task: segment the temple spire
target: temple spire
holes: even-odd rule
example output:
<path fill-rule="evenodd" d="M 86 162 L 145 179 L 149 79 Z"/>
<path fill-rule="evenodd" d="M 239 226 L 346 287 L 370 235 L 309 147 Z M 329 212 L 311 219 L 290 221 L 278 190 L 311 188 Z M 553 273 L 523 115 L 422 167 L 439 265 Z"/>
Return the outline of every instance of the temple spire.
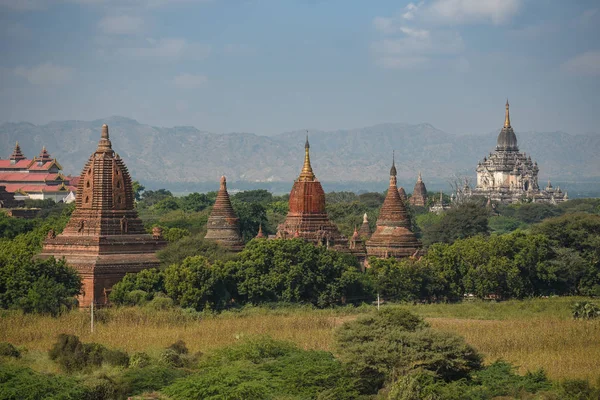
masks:
<path fill-rule="evenodd" d="M 223 175 L 220 179 L 220 190 L 227 190 L 226 185 L 226 177 Z"/>
<path fill-rule="evenodd" d="M 308 138 L 308 130 L 307 132 L 305 146 L 305 153 L 304 164 L 300 175 L 299 180 L 304 181 L 311 181 L 315 179 L 315 176 L 312 169 L 310 161 L 310 153 L 309 155 L 310 146 Z"/>
<path fill-rule="evenodd" d="M 97 148 L 96 152 L 111 152 L 112 150 L 112 144 L 109 138 L 109 132 L 108 125 L 103 123 L 101 133 L 101 138 L 98 144 L 98 148 Z"/>
<path fill-rule="evenodd" d="M 26 158 L 23 154 L 22 152 L 18 141 L 16 141 L 16 144 L 12 154 L 10 157 L 10 160 L 14 161 L 18 161 Z"/>
<path fill-rule="evenodd" d="M 510 118 L 509 107 L 509 103 L 507 98 L 506 105 L 505 118 L 504 127 L 507 128 L 511 127 Z"/>

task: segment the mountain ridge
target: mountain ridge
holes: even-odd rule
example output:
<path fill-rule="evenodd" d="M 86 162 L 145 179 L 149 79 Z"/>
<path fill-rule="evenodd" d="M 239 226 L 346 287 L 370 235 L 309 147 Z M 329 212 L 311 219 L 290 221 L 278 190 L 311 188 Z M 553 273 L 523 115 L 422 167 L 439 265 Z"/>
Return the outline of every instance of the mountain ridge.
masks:
<path fill-rule="evenodd" d="M 292 181 L 299 174 L 304 154 L 303 148 L 306 130 L 290 131 L 271 136 L 243 132 L 211 133 L 192 126 L 158 127 L 147 125 L 127 117 L 112 116 L 107 118 L 90 121 L 69 120 L 37 125 L 26 122 L 8 122 L 0 125 L 0 157 L 8 158 L 17 139 L 27 157 L 38 155 L 43 145 L 58 159 L 68 174 L 77 175 L 96 146 L 103 122 L 109 125 L 114 148 L 124 159 L 134 178 L 141 181 L 163 183 L 187 183 L 216 182 L 223 173 L 232 181 L 265 182 Z M 383 123 L 368 127 L 330 131 L 310 130 L 311 158 L 317 177 L 324 181 L 340 181 L 373 182 L 387 179 L 392 150 L 395 149 L 399 179 L 410 181 L 421 171 L 425 179 L 448 179 L 455 175 L 475 177 L 477 162 L 494 150 L 498 131 L 481 134 L 456 135 L 439 130 L 430 124 Z M 575 179 L 600 176 L 600 163 L 596 155 L 600 152 L 600 135 L 586 134 L 573 135 L 565 132 L 517 132 L 520 149 L 536 159 L 540 167 L 540 178 Z"/>

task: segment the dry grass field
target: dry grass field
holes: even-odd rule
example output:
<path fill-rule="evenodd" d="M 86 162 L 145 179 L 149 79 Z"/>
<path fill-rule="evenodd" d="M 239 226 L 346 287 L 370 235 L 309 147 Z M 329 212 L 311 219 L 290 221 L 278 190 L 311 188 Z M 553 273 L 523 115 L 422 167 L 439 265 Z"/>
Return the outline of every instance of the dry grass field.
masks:
<path fill-rule="evenodd" d="M 15 312 L 0 313 L 0 341 L 7 341 L 30 350 L 39 357 L 49 349 L 59 333 L 77 334 L 83 341 L 94 341 L 129 352 L 142 351 L 154 353 L 180 339 L 185 341 L 191 351 L 206 351 L 235 342 L 242 336 L 264 334 L 280 339 L 293 341 L 303 348 L 333 351 L 333 332 L 337 326 L 361 313 L 369 312 L 375 309 L 367 306 L 356 309 L 351 307 L 332 310 L 318 310 L 302 307 L 276 309 L 252 308 L 237 312 L 226 312 L 213 317 L 204 317 L 184 313 L 179 310 L 157 311 L 144 308 L 125 308 L 98 311 L 95 333 L 90 332 L 89 313 L 81 311 L 69 313 L 58 318 L 25 315 Z M 487 362 L 502 359 L 519 366 L 521 372 L 543 368 L 552 379 L 573 378 L 589 379 L 594 384 L 600 384 L 600 321 L 576 321 L 571 319 L 570 307 L 578 298 L 553 298 L 497 303 L 478 302 L 447 305 L 409 305 L 403 306 L 425 317 L 434 328 L 460 334 L 483 354 Z M 38 370 L 51 369 L 51 363 L 39 362 Z"/>

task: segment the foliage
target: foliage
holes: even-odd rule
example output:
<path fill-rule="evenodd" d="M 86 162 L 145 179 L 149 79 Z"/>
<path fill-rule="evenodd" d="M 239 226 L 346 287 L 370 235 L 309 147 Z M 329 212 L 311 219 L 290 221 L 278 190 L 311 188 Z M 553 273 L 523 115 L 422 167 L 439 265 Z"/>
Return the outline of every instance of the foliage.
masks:
<path fill-rule="evenodd" d="M 424 244 L 427 246 L 440 242 L 445 243 L 452 243 L 457 240 L 479 235 L 486 235 L 489 233 L 488 218 L 488 210 L 475 202 L 468 202 L 459 205 L 448 210 L 442 218 L 437 222 L 424 227 L 422 239 Z"/>
<path fill-rule="evenodd" d="M 489 228 L 492 233 L 501 234 L 509 233 L 514 231 L 518 229 L 524 229 L 527 225 L 523 222 L 513 217 L 501 216 L 491 216 L 489 219 Z"/>
<path fill-rule="evenodd" d="M 344 297 L 368 297 L 371 292 L 370 284 L 358 270 L 357 261 L 351 256 L 328 250 L 322 246 L 316 246 L 298 239 L 296 240 L 254 240 L 247 244 L 245 250 L 240 253 L 237 260 L 225 264 L 226 272 L 236 284 L 237 288 L 236 302 L 257 304 L 263 302 L 281 301 L 286 302 L 308 302 L 322 307 L 341 302 Z"/>
<path fill-rule="evenodd" d="M 126 353 L 118 350 L 112 350 L 96 343 L 82 343 L 76 335 L 60 334 L 56 342 L 48 353 L 50 359 L 54 361 L 66 372 L 71 372 L 92 367 L 97 367 L 105 363 L 115 366 L 122 366 L 127 367 L 130 359 Z"/>
<path fill-rule="evenodd" d="M 137 368 L 130 368 L 126 370 L 118 377 L 118 381 L 120 392 L 128 396 L 140 395 L 144 392 L 155 391 L 159 390 L 169 385 L 178 379 L 186 376 L 188 374 L 185 371 L 167 366 L 161 365 L 147 365 Z"/>
<path fill-rule="evenodd" d="M 173 264 L 180 264 L 185 258 L 195 256 L 202 255 L 211 261 L 222 260 L 227 260 L 231 258 L 231 254 L 226 250 L 212 241 L 204 240 L 202 233 L 190 236 L 184 236 L 179 240 L 168 244 L 166 248 L 158 252 L 157 255 L 163 268 Z"/>
<path fill-rule="evenodd" d="M 0 363 L 0 399 L 5 400 L 40 399 L 51 399 L 74 400 L 84 399 L 88 398 L 89 392 L 73 378 L 56 375 L 48 375 L 35 372 L 29 368 L 8 364 L 4 364 Z"/>
<path fill-rule="evenodd" d="M 274 398 L 299 399 L 311 398 L 352 399 L 357 397 L 354 381 L 348 377 L 342 366 L 330 353 L 319 351 L 310 351 L 302 350 L 289 343 L 276 341 L 267 337 L 262 337 L 242 342 L 217 351 L 201 363 L 199 372 L 177 381 L 162 391 L 166 394 L 177 399 L 219 398 L 236 399 L 263 399 Z"/>
<path fill-rule="evenodd" d="M 574 304 L 572 308 L 572 312 L 573 318 L 578 319 L 587 319 L 585 320 L 600 318 L 600 307 L 595 304 L 595 303 L 583 301 L 584 302 L 578 302 Z"/>
<path fill-rule="evenodd" d="M 0 357 L 5 357 L 18 358 L 22 357 L 20 352 L 15 346 L 10 343 L 6 342 L 0 342 Z"/>
<path fill-rule="evenodd" d="M 266 226 L 268 222 L 267 217 L 266 209 L 261 203 L 253 203 L 236 201 L 232 203 L 234 211 L 239 219 L 240 233 L 244 241 L 248 241 L 253 239 L 257 235 L 260 225 Z"/>
<path fill-rule="evenodd" d="M 132 184 L 132 188 L 135 200 L 138 201 L 142 200 L 141 199 L 141 193 L 145 190 L 145 186 L 143 185 L 138 181 L 133 181 Z"/>
<path fill-rule="evenodd" d="M 26 219 L 9 217 L 6 213 L 0 212 L 0 238 L 12 239 L 16 237 L 17 235 L 31 231 L 35 225 L 35 221 Z"/>
<path fill-rule="evenodd" d="M 460 379 L 468 376 L 470 372 L 480 368 L 482 361 L 481 356 L 461 338 L 453 334 L 433 331 L 421 318 L 405 310 L 396 308 L 383 309 L 379 312 L 358 318 L 357 320 L 345 323 L 335 333 L 336 348 L 340 358 L 351 372 L 359 379 L 364 393 L 375 393 L 387 382 L 392 382 L 399 376 L 409 373 L 417 368 L 433 373 L 435 377 L 447 381 Z"/>

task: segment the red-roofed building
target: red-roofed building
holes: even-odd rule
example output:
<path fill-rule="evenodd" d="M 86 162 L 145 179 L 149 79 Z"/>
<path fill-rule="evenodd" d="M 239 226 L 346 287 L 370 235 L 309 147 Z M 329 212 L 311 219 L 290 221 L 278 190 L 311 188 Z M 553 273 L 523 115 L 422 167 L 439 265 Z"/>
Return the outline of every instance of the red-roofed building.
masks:
<path fill-rule="evenodd" d="M 62 175 L 62 167 L 55 158 L 53 159 L 44 146 L 39 156 L 32 159 L 27 159 L 23 154 L 18 142 L 17 142 L 13 152 L 8 159 L 0 159 L 0 185 L 6 187 L 6 191 L 14 194 L 16 200 L 33 199 L 51 199 L 57 202 L 63 201 L 71 192 L 75 193 L 77 189 L 77 183 L 73 177 Z"/>

